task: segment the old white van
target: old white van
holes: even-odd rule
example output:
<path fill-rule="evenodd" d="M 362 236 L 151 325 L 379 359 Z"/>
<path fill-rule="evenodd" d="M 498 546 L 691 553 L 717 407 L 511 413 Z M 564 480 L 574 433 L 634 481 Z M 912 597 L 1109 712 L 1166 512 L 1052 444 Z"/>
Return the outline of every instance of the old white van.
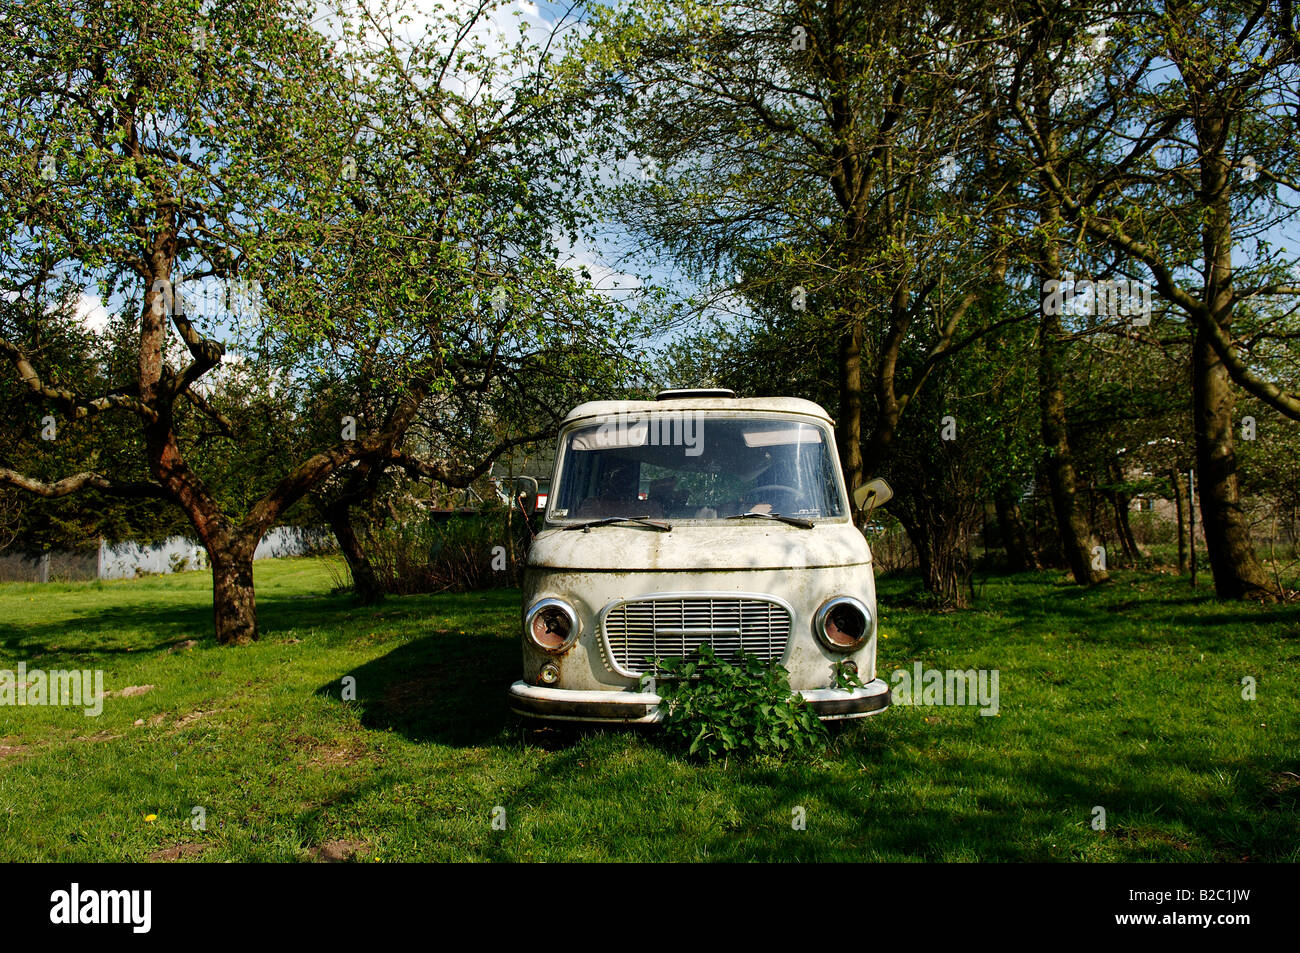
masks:
<path fill-rule="evenodd" d="M 659 696 L 642 688 L 641 675 L 656 673 L 656 660 L 688 656 L 705 644 L 724 658 L 743 651 L 785 666 L 792 685 L 824 720 L 872 715 L 890 705 L 889 687 L 876 674 L 877 623 L 871 551 L 852 519 L 828 413 L 814 402 L 788 398 L 738 399 L 728 390 L 663 391 L 656 401 L 601 401 L 577 406 L 563 421 L 543 524 L 527 555 L 522 616 L 523 676 L 509 690 L 513 711 L 536 718 L 583 722 L 646 723 L 660 720 Z M 890 491 L 881 480 L 854 493 L 860 504 L 875 495 L 881 503 Z M 853 673 L 862 687 L 849 686 L 837 674 Z"/>

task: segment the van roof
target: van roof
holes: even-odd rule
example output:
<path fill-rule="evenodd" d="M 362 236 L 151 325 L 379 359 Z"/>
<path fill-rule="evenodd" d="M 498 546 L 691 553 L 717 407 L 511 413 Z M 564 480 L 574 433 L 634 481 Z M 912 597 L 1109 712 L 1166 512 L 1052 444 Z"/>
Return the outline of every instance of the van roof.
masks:
<path fill-rule="evenodd" d="M 805 415 L 833 423 L 828 413 L 819 404 L 801 398 L 779 397 L 748 398 L 706 397 L 683 397 L 664 400 L 635 401 L 630 400 L 592 401 L 577 406 L 566 415 L 562 425 L 581 419 L 614 416 L 621 414 L 644 414 L 688 411 L 761 412 Z"/>

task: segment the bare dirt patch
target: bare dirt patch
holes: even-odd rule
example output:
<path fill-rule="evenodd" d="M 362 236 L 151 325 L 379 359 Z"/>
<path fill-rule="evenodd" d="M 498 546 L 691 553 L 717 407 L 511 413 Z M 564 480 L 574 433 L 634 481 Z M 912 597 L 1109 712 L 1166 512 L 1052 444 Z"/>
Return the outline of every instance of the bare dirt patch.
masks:
<path fill-rule="evenodd" d="M 173 730 L 183 728 L 205 717 L 224 711 L 229 709 L 216 708 L 206 710 L 198 709 L 181 716 L 172 725 Z"/>
<path fill-rule="evenodd" d="M 366 755 L 366 750 L 364 746 L 354 743 L 346 743 L 338 746 L 330 745 L 317 745 L 311 748 L 311 756 L 307 764 L 314 767 L 330 768 L 353 764 L 363 759 Z"/>
<path fill-rule="evenodd" d="M 29 746 L 18 744 L 11 744 L 0 742 L 0 759 L 13 758 L 20 758 L 26 755 L 29 751 Z"/>
<path fill-rule="evenodd" d="M 72 740 L 78 741 L 101 742 L 115 740 L 124 736 L 119 733 L 115 733 L 106 729 L 92 735 L 82 736 L 78 736 Z"/>
<path fill-rule="evenodd" d="M 307 855 L 312 862 L 325 863 L 338 863 L 356 861 L 368 846 L 364 841 L 342 840 L 335 840 L 307 850 Z"/>
<path fill-rule="evenodd" d="M 307 756 L 307 760 L 297 767 L 300 771 L 307 767 L 336 768 L 357 763 L 368 756 L 368 748 L 358 740 L 348 738 L 327 741 L 304 735 L 290 735 L 284 739 L 287 745 Z"/>
<path fill-rule="evenodd" d="M 173 846 L 150 854 L 147 859 L 152 862 L 173 862 L 198 855 L 208 847 L 208 843 L 186 843 Z"/>

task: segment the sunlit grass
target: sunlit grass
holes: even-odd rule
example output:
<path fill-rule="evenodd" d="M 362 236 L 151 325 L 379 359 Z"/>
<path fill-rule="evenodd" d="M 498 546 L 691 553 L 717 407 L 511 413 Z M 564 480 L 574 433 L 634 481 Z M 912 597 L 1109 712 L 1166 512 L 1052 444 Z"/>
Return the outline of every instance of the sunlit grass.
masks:
<path fill-rule="evenodd" d="M 210 635 L 210 581 L 203 572 L 107 583 L 0 586 L 0 668 L 102 668 L 107 690 L 153 685 L 144 695 L 108 698 L 99 718 L 64 708 L 0 707 L 0 857 L 11 860 L 140 860 L 182 844 L 199 860 L 300 860 L 327 844 L 336 853 L 381 860 L 772 860 L 1300 860 L 1300 691 L 1296 683 L 1300 609 L 1217 603 L 1174 576 L 1120 573 L 1110 586 L 1082 592 L 1054 573 L 977 580 L 977 609 L 944 615 L 905 607 L 917 584 L 909 578 L 881 579 L 881 675 L 912 666 L 1000 671 L 1000 714 L 982 717 L 975 707 L 898 707 L 837 733 L 832 751 L 815 763 L 696 766 L 660 750 L 653 735 L 600 731 L 574 735 L 520 728 L 507 710 L 504 691 L 519 667 L 517 591 L 394 598 L 378 608 L 358 608 L 331 591 L 337 574 L 321 559 L 257 563 L 262 642 L 242 649 L 219 648 Z M 1246 675 L 1256 680 L 1256 700 L 1241 697 Z M 340 697 L 348 676 L 355 679 L 356 701 Z M 1097 806 L 1106 810 L 1106 830 L 1092 829 Z M 505 830 L 491 823 L 497 807 L 504 808 Z M 791 826 L 799 807 L 807 829 Z M 202 807 L 207 829 L 193 827 Z"/>

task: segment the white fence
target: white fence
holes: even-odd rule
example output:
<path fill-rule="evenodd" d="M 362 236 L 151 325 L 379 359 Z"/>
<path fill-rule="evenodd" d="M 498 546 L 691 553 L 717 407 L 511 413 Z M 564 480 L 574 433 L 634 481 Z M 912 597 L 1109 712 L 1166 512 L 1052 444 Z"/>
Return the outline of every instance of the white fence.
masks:
<path fill-rule="evenodd" d="M 121 543 L 112 546 L 100 539 L 97 550 L 73 553 L 55 552 L 34 555 L 16 554 L 0 556 L 0 581 L 18 581 L 35 582 L 133 578 L 144 574 L 162 574 L 208 568 L 207 555 L 202 546 L 193 539 L 177 536 L 155 544 Z M 318 550 L 333 539 L 326 529 L 282 526 L 273 529 L 259 542 L 254 558 L 259 559 L 304 555 Z"/>

